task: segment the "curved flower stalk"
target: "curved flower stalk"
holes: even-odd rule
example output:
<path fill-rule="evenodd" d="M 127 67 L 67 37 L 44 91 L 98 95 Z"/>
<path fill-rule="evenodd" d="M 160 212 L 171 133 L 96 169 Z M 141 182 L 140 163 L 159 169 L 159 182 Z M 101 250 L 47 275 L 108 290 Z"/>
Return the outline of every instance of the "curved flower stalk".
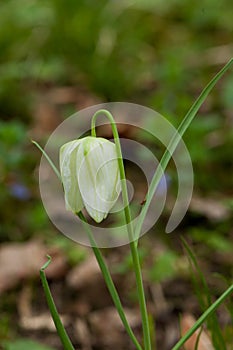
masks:
<path fill-rule="evenodd" d="M 120 193 L 120 176 L 116 152 L 116 148 L 115 144 L 103 138 L 89 136 L 87 137 L 69 142 L 62 146 L 60 150 L 60 169 L 65 195 L 66 208 L 77 214 L 85 207 L 89 215 L 98 223 L 105 219 L 117 200 Z"/>

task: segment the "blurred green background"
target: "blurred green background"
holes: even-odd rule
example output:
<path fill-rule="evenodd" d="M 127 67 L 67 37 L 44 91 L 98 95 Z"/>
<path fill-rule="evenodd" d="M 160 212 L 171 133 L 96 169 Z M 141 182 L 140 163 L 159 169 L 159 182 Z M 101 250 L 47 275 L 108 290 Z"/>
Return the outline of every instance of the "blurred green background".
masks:
<path fill-rule="evenodd" d="M 47 245 L 58 244 L 65 252 L 71 265 L 78 262 L 82 253 L 74 253 L 73 243 L 65 243 L 49 222 L 40 200 L 37 177 L 40 154 L 31 143 L 30 138 L 35 139 L 43 145 L 49 135 L 59 123 L 76 111 L 101 102 L 124 101 L 145 105 L 161 113 L 177 127 L 194 100 L 212 77 L 233 55 L 233 5 L 231 0 L 205 0 L 192 2 L 185 0 L 131 0 L 118 1 L 90 0 L 20 0 L 5 0 L 0 2 L 0 233 L 0 243 L 23 242 L 40 237 Z M 198 114 L 184 138 L 192 158 L 195 175 L 194 203 L 178 231 L 188 236 L 200 255 L 211 262 L 207 272 L 215 270 L 215 256 L 220 266 L 217 270 L 228 280 L 232 277 L 232 261 L 230 257 L 232 251 L 233 183 L 232 169 L 233 129 L 233 73 L 231 69 L 219 82 Z M 150 275 L 157 281 L 174 277 L 168 265 L 177 259 L 174 239 L 163 238 L 163 230 L 158 226 L 158 235 L 167 247 L 166 259 L 151 262 Z M 11 310 L 3 297 L 0 303 L 2 312 L 0 319 L 0 340 L 17 338 L 20 333 L 20 326 L 12 326 L 12 318 L 15 313 L 15 290 L 12 294 Z M 220 263 L 221 257 L 227 254 L 229 259 Z M 127 270 L 127 263 L 119 267 Z M 176 175 L 170 169 L 171 178 Z"/>

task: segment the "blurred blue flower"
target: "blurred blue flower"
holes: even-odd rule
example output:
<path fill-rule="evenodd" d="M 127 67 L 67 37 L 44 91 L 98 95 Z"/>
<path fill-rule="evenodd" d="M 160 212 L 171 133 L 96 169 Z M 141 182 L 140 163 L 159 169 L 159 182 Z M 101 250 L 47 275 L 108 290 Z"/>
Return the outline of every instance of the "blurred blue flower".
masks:
<path fill-rule="evenodd" d="M 156 195 L 161 196 L 165 193 L 163 192 L 170 187 L 171 181 L 171 176 L 170 178 L 169 174 L 165 173 L 162 177 L 157 187 L 156 191 Z"/>
<path fill-rule="evenodd" d="M 29 199 L 31 195 L 29 189 L 24 185 L 20 183 L 11 183 L 9 187 L 10 194 L 14 197 L 22 201 L 25 201 Z"/>

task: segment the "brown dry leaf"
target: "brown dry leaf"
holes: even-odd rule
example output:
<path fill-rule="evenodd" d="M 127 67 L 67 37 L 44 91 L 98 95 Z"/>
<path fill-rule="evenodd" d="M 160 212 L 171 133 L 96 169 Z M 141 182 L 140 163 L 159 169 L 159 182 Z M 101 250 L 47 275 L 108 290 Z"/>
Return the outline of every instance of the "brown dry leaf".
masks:
<path fill-rule="evenodd" d="M 43 330 L 47 330 L 55 332 L 56 330 L 53 320 L 50 313 L 48 312 L 46 312 L 39 315 L 33 315 L 27 316 L 20 318 L 19 324 L 22 329 L 33 331 L 37 331 L 43 329 Z"/>
<path fill-rule="evenodd" d="M 91 335 L 89 331 L 88 326 L 86 321 L 80 318 L 77 318 L 74 325 L 75 333 L 78 340 L 82 345 L 82 350 L 92 350 L 91 341 Z"/>
<path fill-rule="evenodd" d="M 117 345 L 120 350 L 125 344 L 125 340 L 123 336 L 122 336 L 124 331 L 124 327 L 115 308 L 113 307 L 109 307 L 102 310 L 99 310 L 91 313 L 88 318 L 92 333 L 96 339 L 96 342 L 101 346 L 112 346 L 113 343 L 116 347 Z M 125 308 L 124 310 L 129 323 L 132 328 L 134 328 L 140 325 L 140 317 L 137 311 Z"/>
<path fill-rule="evenodd" d="M 71 287 L 76 289 L 77 290 L 87 287 L 91 284 L 94 284 L 98 282 L 102 277 L 98 264 L 94 256 L 90 256 L 90 257 L 80 264 L 72 269 L 68 274 L 67 277 L 67 284 Z"/>
<path fill-rule="evenodd" d="M 72 104 L 79 111 L 87 107 L 95 105 L 102 102 L 94 95 L 85 89 L 80 87 L 78 88 L 71 86 L 64 86 L 62 87 L 52 87 L 42 90 L 41 93 L 38 93 L 38 98 L 34 107 L 34 111 L 33 115 L 34 119 L 33 127 L 31 131 L 31 137 L 36 139 L 44 136 L 45 133 L 51 133 L 63 120 L 61 107 Z"/>
<path fill-rule="evenodd" d="M 0 251 L 0 293 L 1 293 L 17 285 L 21 281 L 30 277 L 37 276 L 39 277 L 39 271 L 41 267 L 46 261 L 46 254 L 50 253 L 54 259 L 46 271 L 46 275 L 50 278 L 59 277 L 64 274 L 66 267 L 66 260 L 64 256 L 58 250 L 54 250 L 49 252 L 47 247 L 44 246 L 41 242 L 37 241 L 31 241 L 24 243 L 8 243 L 1 246 Z"/>
<path fill-rule="evenodd" d="M 49 101 L 41 100 L 38 104 L 37 102 L 36 108 L 33 114 L 34 114 L 34 123 L 32 131 L 31 129 L 32 136 L 33 138 L 37 138 L 42 136 L 46 133 L 49 133 L 53 131 L 60 123 L 60 119 L 61 119 L 58 112 L 53 104 Z"/>
<path fill-rule="evenodd" d="M 30 331 L 47 330 L 55 333 L 56 329 L 52 317 L 49 311 L 39 313 L 33 311 L 33 290 L 30 284 L 26 284 L 19 293 L 18 297 L 18 301 L 17 305 L 19 318 L 19 324 L 21 328 Z M 66 326 L 71 323 L 70 317 L 67 315 L 60 315 L 63 324 Z"/>
<path fill-rule="evenodd" d="M 193 197 L 190 204 L 190 208 L 192 211 L 205 216 L 209 219 L 211 220 L 218 221 L 224 220 L 228 218 L 230 214 L 228 208 L 220 201 L 222 200 L 217 200 L 210 198 Z"/>
<path fill-rule="evenodd" d="M 196 321 L 196 319 L 190 314 L 184 314 L 181 319 L 181 334 L 182 336 L 193 326 Z M 200 336 L 200 337 L 198 345 L 198 350 L 214 350 L 214 348 L 210 339 L 207 333 L 203 330 Z M 198 329 L 185 344 L 185 349 L 188 350 L 194 350 L 198 335 L 199 335 L 200 329 Z"/>
<path fill-rule="evenodd" d="M 81 302 L 87 303 L 84 301 L 88 300 L 91 307 L 96 308 L 100 308 L 105 306 L 111 303 L 111 298 L 98 265 L 94 256 L 90 256 L 83 262 L 77 266 L 72 269 L 67 275 L 67 281 L 66 279 L 67 286 L 74 290 L 79 292 L 78 303 L 72 307 L 80 314 L 78 310 Z"/>

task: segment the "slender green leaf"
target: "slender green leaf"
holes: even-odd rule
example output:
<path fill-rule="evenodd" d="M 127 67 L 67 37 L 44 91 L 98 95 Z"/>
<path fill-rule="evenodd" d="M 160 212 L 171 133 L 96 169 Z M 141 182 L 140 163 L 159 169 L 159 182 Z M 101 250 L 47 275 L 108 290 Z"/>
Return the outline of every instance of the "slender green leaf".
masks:
<path fill-rule="evenodd" d="M 190 125 L 192 121 L 196 115 L 201 106 L 205 101 L 207 97 L 216 84 L 231 66 L 233 63 L 233 57 L 215 76 L 207 85 L 187 113 L 178 128 L 176 133 L 170 142 L 160 162 L 160 165 L 157 169 L 153 177 L 150 185 L 147 194 L 145 203 L 138 218 L 135 234 L 137 240 L 140 236 L 141 229 L 151 202 L 158 185 L 172 156 L 181 138 Z"/>
<path fill-rule="evenodd" d="M 36 141 L 32 140 L 31 142 L 39 149 L 47 160 L 50 165 L 61 182 L 61 176 L 59 171 L 51 159 L 48 155 L 44 150 Z"/>
<path fill-rule="evenodd" d="M 194 266 L 200 280 L 201 284 L 197 282 L 197 278 L 193 272 L 193 280 L 195 288 L 201 304 L 202 310 L 206 309 L 207 307 L 211 306 L 212 303 L 210 290 L 209 289 L 204 275 L 201 270 L 199 266 L 196 258 L 194 254 L 188 244 L 182 236 L 181 238 L 182 242 L 186 250 L 191 261 Z M 208 329 L 209 329 L 211 333 L 212 341 L 215 347 L 220 350 L 226 350 L 226 348 L 224 340 L 219 324 L 216 314 L 213 314 L 211 318 L 207 320 Z"/>
<path fill-rule="evenodd" d="M 173 350 L 179 350 L 185 343 L 194 333 L 206 320 L 223 302 L 226 298 L 232 294 L 233 290 L 233 284 L 213 303 L 205 312 L 204 312 L 191 328 L 177 343 L 172 349 Z"/>
<path fill-rule="evenodd" d="M 65 350 L 74 350 L 74 348 L 68 336 L 60 318 L 50 290 L 44 270 L 47 268 L 51 261 L 51 257 L 47 255 L 48 261 L 41 267 L 40 271 L 40 275 L 47 302 L 58 334 L 63 345 Z"/>
<path fill-rule="evenodd" d="M 195 347 L 194 350 L 198 350 L 198 347 L 200 339 L 203 329 L 202 326 L 199 332 L 195 343 Z"/>
<path fill-rule="evenodd" d="M 211 304 L 211 296 L 204 276 L 199 266 L 196 258 L 194 254 L 186 241 L 182 236 L 181 239 L 182 243 L 188 254 L 189 259 L 190 259 L 192 264 L 193 264 L 198 275 L 199 279 L 201 283 L 201 288 L 199 283 L 199 286 L 196 280 L 196 278 L 194 275 L 194 283 L 196 287 L 196 288 L 199 293 L 201 305 L 204 308 L 206 308 L 210 306 Z M 200 288 L 201 290 L 202 288 L 202 294 L 204 294 L 205 298 L 203 299 L 204 298 L 200 296 L 201 292 Z"/>

